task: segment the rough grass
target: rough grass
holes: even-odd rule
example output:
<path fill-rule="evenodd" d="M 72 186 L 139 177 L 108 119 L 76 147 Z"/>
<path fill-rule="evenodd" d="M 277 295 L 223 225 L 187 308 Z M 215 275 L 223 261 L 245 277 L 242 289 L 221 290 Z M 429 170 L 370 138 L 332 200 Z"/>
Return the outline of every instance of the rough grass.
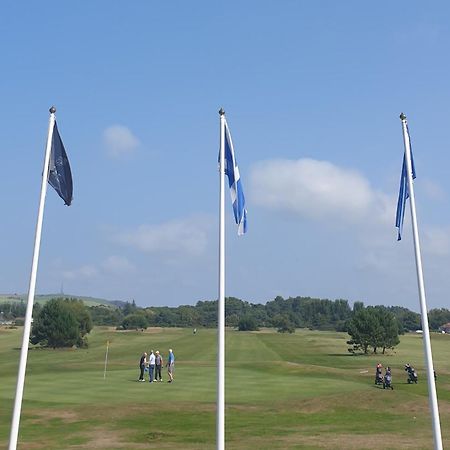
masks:
<path fill-rule="evenodd" d="M 433 446 L 423 359 L 422 337 L 415 335 L 403 336 L 396 352 L 381 356 L 352 356 L 347 353 L 346 334 L 298 330 L 294 335 L 282 335 L 269 330 L 244 333 L 228 330 L 226 338 L 226 435 L 227 449 L 354 449 L 389 448 L 428 449 Z M 199 330 L 195 336 L 190 329 L 150 329 L 145 332 L 120 332 L 106 328 L 95 328 L 91 334 L 89 350 L 56 350 L 30 349 L 19 439 L 20 449 L 145 449 L 215 449 L 216 330 Z M 9 434 L 22 330 L 0 329 L 0 445 L 6 447 Z M 438 379 L 438 392 L 444 447 L 450 446 L 450 363 L 448 356 L 449 336 L 433 335 L 432 344 Z M 138 383 L 138 359 L 143 350 L 160 350 L 165 357 L 169 347 L 174 348 L 176 359 L 175 383 Z M 385 391 L 373 384 L 374 368 L 378 361 L 392 367 L 394 391 Z M 408 361 L 419 370 L 419 385 L 407 385 L 403 366 Z M 103 378 L 106 340 L 110 342 L 107 377 Z"/>

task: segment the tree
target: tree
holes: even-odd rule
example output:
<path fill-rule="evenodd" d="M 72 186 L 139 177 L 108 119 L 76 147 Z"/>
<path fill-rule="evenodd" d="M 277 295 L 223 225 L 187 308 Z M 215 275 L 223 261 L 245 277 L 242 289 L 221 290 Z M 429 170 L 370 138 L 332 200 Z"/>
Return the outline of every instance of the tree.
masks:
<path fill-rule="evenodd" d="M 38 316 L 34 320 L 30 340 L 32 344 L 38 344 L 55 348 L 58 347 L 70 347 L 79 343 L 80 337 L 80 328 L 75 315 L 68 302 L 62 299 L 52 299 L 44 305 Z"/>
<path fill-rule="evenodd" d="M 2 314 L 4 319 L 13 320 L 19 317 L 21 318 L 25 316 L 26 312 L 27 305 L 23 301 L 17 302 L 6 302 L 0 303 L 0 311 Z M 34 303 L 33 308 L 33 316 L 36 316 L 40 309 L 41 305 L 38 303 Z"/>
<path fill-rule="evenodd" d="M 369 309 L 358 309 L 348 324 L 348 333 L 352 338 L 346 343 L 352 346 L 348 350 L 349 352 L 354 353 L 361 350 L 366 354 L 368 353 L 368 348 L 373 342 L 373 338 L 376 333 L 377 324 L 372 314 L 370 314 Z"/>
<path fill-rule="evenodd" d="M 67 303 L 75 318 L 78 324 L 79 328 L 79 337 L 76 344 L 79 347 L 87 346 L 87 339 L 84 337 L 92 330 L 93 324 L 92 319 L 89 311 L 84 304 L 83 300 L 75 299 L 66 299 Z"/>
<path fill-rule="evenodd" d="M 89 308 L 93 324 L 97 325 L 116 326 L 116 327 L 120 325 L 123 319 L 123 314 L 121 309 L 102 305 L 97 306 L 93 306 Z"/>
<path fill-rule="evenodd" d="M 238 328 L 239 331 L 257 331 L 258 329 L 257 324 L 255 320 L 252 316 L 248 315 L 247 315 L 245 316 L 244 316 L 239 319 Z"/>
<path fill-rule="evenodd" d="M 353 307 L 353 312 L 355 313 L 360 310 L 363 309 L 364 309 L 364 303 L 360 301 L 355 301 Z"/>
<path fill-rule="evenodd" d="M 288 315 L 284 314 L 278 314 L 278 315 L 274 317 L 273 322 L 276 327 L 277 327 L 277 331 L 280 333 L 294 333 L 295 331 L 295 326 L 290 319 Z"/>
<path fill-rule="evenodd" d="M 439 330 L 440 327 L 445 324 L 450 322 L 450 310 L 443 308 L 441 309 L 431 309 L 428 313 L 428 317 L 430 329 L 435 330 Z"/>
<path fill-rule="evenodd" d="M 368 348 L 372 347 L 375 354 L 378 348 L 382 348 L 384 355 L 386 348 L 393 348 L 399 343 L 398 322 L 394 315 L 385 308 L 380 306 L 376 307 L 359 308 L 353 315 L 349 322 L 347 330 L 351 338 L 347 343 L 352 346 L 347 350 L 353 354 L 362 350 L 366 355 L 368 352 Z"/>
<path fill-rule="evenodd" d="M 147 319 L 145 315 L 141 313 L 135 313 L 125 316 L 122 322 L 122 328 L 126 330 L 133 329 L 145 329 L 148 327 L 148 323 Z"/>
<path fill-rule="evenodd" d="M 123 313 L 125 316 L 136 312 L 138 308 L 137 307 L 135 302 L 133 298 L 132 303 L 131 303 L 127 301 L 123 307 Z"/>
<path fill-rule="evenodd" d="M 417 313 L 410 310 L 406 308 L 397 306 L 391 306 L 386 309 L 395 315 L 398 323 L 399 333 L 402 334 L 408 331 L 413 331 L 421 329 L 421 316 Z"/>
<path fill-rule="evenodd" d="M 382 353 L 385 354 L 385 349 L 391 349 L 398 345 L 400 341 L 399 336 L 399 325 L 397 320 L 395 316 L 384 307 L 374 307 L 375 314 L 380 325 L 381 330 L 381 334 L 379 337 L 378 344 L 382 349 Z M 374 351 L 376 354 L 376 349 Z"/>

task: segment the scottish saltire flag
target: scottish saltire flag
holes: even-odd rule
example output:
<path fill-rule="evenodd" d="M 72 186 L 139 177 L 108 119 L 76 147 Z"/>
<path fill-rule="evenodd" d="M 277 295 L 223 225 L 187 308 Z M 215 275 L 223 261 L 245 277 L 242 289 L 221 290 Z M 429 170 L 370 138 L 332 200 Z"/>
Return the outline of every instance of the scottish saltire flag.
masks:
<path fill-rule="evenodd" d="M 236 223 L 238 226 L 238 235 L 243 235 L 247 230 L 247 211 L 245 207 L 245 199 L 242 185 L 233 147 L 230 133 L 226 121 L 225 122 L 225 147 L 224 151 L 225 155 L 225 173 L 228 177 L 234 215 Z"/>
<path fill-rule="evenodd" d="M 58 194 L 64 201 L 66 205 L 70 206 L 73 196 L 73 191 L 72 176 L 70 166 L 64 146 L 58 131 L 57 125 L 55 120 L 53 131 L 51 147 L 51 151 L 49 165 L 49 170 L 48 183 L 54 188 Z"/>
<path fill-rule="evenodd" d="M 396 215 L 396 226 L 398 229 L 398 240 L 401 240 L 402 229 L 403 227 L 404 217 L 406 205 L 406 201 L 409 197 L 407 175 L 407 171 L 405 154 L 403 158 L 402 170 L 397 208 Z M 413 158 L 412 149 L 411 150 L 411 160 L 412 174 L 412 178 L 415 179 L 416 177 L 414 162 Z M 409 130 L 407 128 L 408 134 L 408 139 L 410 140 L 409 134 Z"/>

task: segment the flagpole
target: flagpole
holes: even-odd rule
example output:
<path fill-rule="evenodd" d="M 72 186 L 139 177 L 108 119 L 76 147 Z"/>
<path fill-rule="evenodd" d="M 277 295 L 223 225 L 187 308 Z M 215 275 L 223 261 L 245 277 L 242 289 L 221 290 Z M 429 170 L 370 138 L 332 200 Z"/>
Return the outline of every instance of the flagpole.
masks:
<path fill-rule="evenodd" d="M 218 311 L 218 345 L 217 368 L 217 389 L 216 434 L 216 446 L 217 450 L 225 450 L 225 162 L 225 111 L 221 108 L 219 112 L 220 118 L 220 192 L 219 237 L 219 288 Z"/>
<path fill-rule="evenodd" d="M 107 362 L 108 360 L 109 343 L 109 340 L 107 340 L 106 352 L 105 357 L 104 376 L 104 379 L 106 379 Z"/>
<path fill-rule="evenodd" d="M 32 263 L 27 304 L 22 343 L 19 366 L 16 389 L 14 408 L 10 434 L 9 450 L 16 450 L 17 444 L 24 387 L 28 352 L 28 347 L 31 329 L 31 325 L 37 273 L 41 238 L 42 227 L 49 168 L 49 163 L 56 108 L 53 106 L 49 110 L 50 114 L 47 143 L 45 154 L 38 214 L 35 235 L 35 240 Z"/>
<path fill-rule="evenodd" d="M 429 329 L 427 308 L 425 294 L 421 256 L 417 221 L 415 203 L 414 189 L 412 173 L 411 152 L 406 116 L 401 112 L 400 118 L 402 122 L 403 135 L 405 151 L 405 157 L 407 173 L 407 182 L 410 201 L 412 224 L 415 253 L 416 268 L 420 302 L 422 325 L 424 349 L 428 385 L 429 399 L 429 403 L 432 414 L 432 419 L 434 443 L 434 450 L 443 450 L 438 406 L 435 382 Z"/>

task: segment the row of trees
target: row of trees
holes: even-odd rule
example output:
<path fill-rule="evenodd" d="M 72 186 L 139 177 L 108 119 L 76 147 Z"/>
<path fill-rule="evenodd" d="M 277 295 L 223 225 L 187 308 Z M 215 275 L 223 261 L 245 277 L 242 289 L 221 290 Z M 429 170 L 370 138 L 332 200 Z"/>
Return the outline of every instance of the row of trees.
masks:
<path fill-rule="evenodd" d="M 4 302 L 0 304 L 0 319 L 8 321 L 14 321 L 18 318 L 24 318 L 26 311 L 26 303 L 22 301 L 21 302 L 14 301 L 10 302 Z M 40 304 L 36 303 L 33 308 L 33 314 L 37 313 L 40 310 L 41 306 Z"/>
<path fill-rule="evenodd" d="M 299 297 L 285 299 L 278 297 L 264 305 L 251 303 L 231 297 L 226 299 L 226 325 L 241 330 L 253 330 L 263 327 L 275 327 L 281 332 L 294 332 L 296 328 L 305 328 L 325 330 L 347 331 L 351 338 L 348 342 L 350 352 L 384 351 L 398 344 L 398 335 L 407 331 L 420 329 L 420 315 L 405 308 L 399 307 L 370 306 L 366 308 L 362 302 L 355 302 L 352 309 L 346 300 L 334 300 Z M 93 325 L 106 325 L 126 329 L 146 328 L 150 326 L 183 327 L 217 327 L 217 301 L 200 301 L 194 306 L 140 308 L 133 302 L 115 306 L 102 306 L 86 307 L 82 300 L 59 298 L 48 302 L 43 306 L 36 304 L 33 313 L 34 320 L 31 338 L 32 343 L 53 347 L 70 346 L 87 346 L 87 336 Z M 436 309 L 429 312 L 430 328 L 436 330 L 445 323 L 450 322 L 450 311 L 446 309 Z M 4 318 L 6 310 L 9 318 L 19 317 L 25 315 L 25 307 L 23 303 L 12 302 L 0 304 L 0 311 Z"/>
<path fill-rule="evenodd" d="M 226 298 L 226 325 L 230 327 L 239 327 L 240 321 L 244 318 L 250 319 L 258 327 L 280 327 L 282 323 L 288 327 L 343 331 L 347 330 L 347 323 L 354 311 L 364 307 L 363 302 L 355 302 L 352 309 L 346 300 L 333 300 L 304 297 L 292 297 L 285 299 L 279 296 L 265 304 L 254 304 L 232 297 Z M 176 307 L 156 307 L 140 308 L 133 302 L 124 303 L 119 306 L 94 306 L 88 308 L 94 324 L 119 327 L 126 329 L 143 328 L 150 326 L 181 327 L 217 327 L 217 301 L 199 301 L 195 306 L 183 305 Z M 400 333 L 421 329 L 420 315 L 404 307 L 392 306 L 384 308 L 395 316 Z M 25 316 L 26 302 L 6 302 L 0 304 L 0 319 L 13 320 Z M 437 330 L 444 324 L 450 322 L 450 309 L 431 309 L 428 314 L 430 329 Z M 43 307 L 36 303 L 33 312 L 33 317 L 37 317 Z"/>
<path fill-rule="evenodd" d="M 346 300 L 337 300 L 317 299 L 306 297 L 300 297 L 284 299 L 280 296 L 264 304 L 254 304 L 232 297 L 226 298 L 225 315 L 226 326 L 233 327 L 238 327 L 243 318 L 250 320 L 257 327 L 276 327 L 292 329 L 292 328 L 305 327 L 324 330 L 344 330 L 346 321 L 350 318 L 352 310 Z M 148 326 L 189 327 L 217 327 L 217 301 L 199 301 L 195 306 L 185 305 L 177 307 L 158 307 L 140 308 L 131 302 L 119 311 L 102 306 L 90 308 L 94 323 L 105 325 L 119 325 L 125 329 L 144 328 Z M 119 323 L 120 311 L 128 313 L 123 315 Z"/>
<path fill-rule="evenodd" d="M 225 313 L 226 326 L 237 328 L 241 326 L 243 319 L 256 327 L 297 328 L 307 328 L 311 329 L 345 331 L 354 312 L 365 307 L 362 302 L 355 302 L 352 309 L 346 300 L 340 299 L 334 300 L 305 297 L 292 297 L 285 299 L 279 296 L 265 304 L 254 304 L 232 297 L 226 298 Z M 217 301 L 199 301 L 195 306 L 185 305 L 174 307 L 156 307 L 140 308 L 133 302 L 127 303 L 120 308 L 112 308 L 104 306 L 98 306 L 90 308 L 94 324 L 114 326 L 119 326 L 124 329 L 143 328 L 150 326 L 179 327 L 217 327 Z M 393 314 L 397 322 L 399 333 L 416 330 L 421 328 L 420 314 L 403 307 L 394 306 L 386 307 L 379 307 Z M 431 330 L 437 330 L 445 323 L 450 322 L 450 309 L 431 309 L 428 316 Z"/>

